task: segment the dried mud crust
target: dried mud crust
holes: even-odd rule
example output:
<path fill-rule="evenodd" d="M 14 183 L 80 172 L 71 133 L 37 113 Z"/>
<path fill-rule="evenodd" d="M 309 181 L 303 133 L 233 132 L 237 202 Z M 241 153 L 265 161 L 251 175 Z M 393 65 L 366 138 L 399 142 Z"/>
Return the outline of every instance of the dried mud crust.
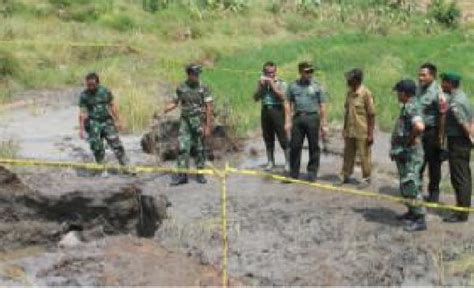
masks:
<path fill-rule="evenodd" d="M 380 200 L 296 185 L 260 178 L 231 175 L 227 181 L 227 217 L 229 240 L 229 274 L 250 285 L 464 285 L 473 284 L 474 243 L 472 221 L 464 224 L 446 224 L 441 221 L 446 212 L 433 210 L 428 215 L 428 231 L 410 234 L 403 231 L 403 223 L 396 220 L 396 216 L 406 211 L 403 205 Z M 219 181 L 213 180 L 205 187 L 199 187 L 192 183 L 181 187 L 161 189 L 174 205 L 170 210 L 170 219 L 165 220 L 157 235 L 157 239 L 167 248 L 197 257 L 202 263 L 222 263 L 222 246 L 220 242 L 221 225 L 221 189 Z M 399 195 L 395 168 L 388 158 L 388 134 L 379 133 L 373 152 L 375 165 L 372 185 L 368 190 L 382 194 Z M 260 169 L 266 162 L 264 148 L 258 136 L 249 140 L 244 151 L 233 165 L 242 168 Z M 337 180 L 343 162 L 337 148 L 343 146 L 336 142 L 331 148 L 334 152 L 322 154 L 319 181 L 330 184 Z M 284 158 L 277 149 L 277 173 L 281 171 Z M 443 193 L 443 202 L 455 204 L 453 195 Z M 304 169 L 307 151 L 303 151 L 302 177 L 305 177 Z M 354 178 L 360 178 L 360 169 L 356 168 Z M 346 186 L 356 189 L 355 185 Z M 341 141 L 334 137 L 333 141 Z"/>
<path fill-rule="evenodd" d="M 450 225 L 442 223 L 439 212 L 431 211 L 428 218 L 429 231 L 409 235 L 402 230 L 403 224 L 395 220 L 395 215 L 405 211 L 403 205 L 293 185 L 287 185 L 270 180 L 232 175 L 228 180 L 228 194 L 229 274 L 245 284 L 266 285 L 469 285 L 474 283 L 474 230 L 471 223 Z M 197 184 L 191 176 L 189 185 L 170 188 L 168 175 L 140 175 L 135 178 L 114 175 L 106 179 L 76 175 L 75 171 L 46 169 L 15 169 L 21 180 L 12 173 L 5 173 L 0 183 L 2 194 L 20 197 L 25 194 L 52 199 L 72 199 L 77 191 L 86 191 L 88 195 L 102 199 L 104 191 L 122 192 L 139 190 L 158 201 L 165 199 L 173 205 L 166 209 L 167 218 L 163 220 L 153 239 L 139 239 L 133 236 L 109 236 L 94 227 L 108 226 L 100 222 L 83 226 L 85 241 L 76 248 L 63 250 L 54 248 L 64 228 L 74 226 L 74 217 L 65 222 L 45 221 L 34 214 L 29 218 L 30 209 L 23 200 L 10 203 L 0 196 L 0 229 L 8 232 L 0 234 L 4 252 L 0 252 L 0 284 L 77 285 L 157 285 L 165 283 L 180 285 L 219 285 L 217 271 L 222 267 L 221 186 L 217 179 L 212 178 L 207 185 Z M 45 114 L 15 113 L 13 120 L 24 121 L 21 127 L 32 125 L 24 140 L 23 152 L 31 156 L 40 146 L 43 152 L 39 156 L 61 155 L 61 159 L 82 161 L 90 155 L 87 145 L 80 143 L 74 130 L 76 109 L 66 105 L 60 109 L 48 109 Z M 393 163 L 388 160 L 388 135 L 381 133 L 376 136 L 373 158 L 375 165 L 372 191 L 398 195 L 398 181 Z M 257 134 L 246 143 L 242 152 L 235 155 L 224 155 L 235 167 L 259 169 L 266 161 L 261 137 Z M 342 164 L 341 155 L 343 144 L 335 128 L 327 151 L 321 158 L 320 180 L 330 183 L 336 180 Z M 128 135 L 122 138 L 133 163 L 153 163 L 154 157 L 144 157 L 140 145 L 140 136 Z M 25 251 L 37 246 L 49 248 L 25 258 Z M 277 149 L 277 162 L 280 170 L 284 155 Z M 443 193 L 443 202 L 454 203 L 453 196 Z M 307 151 L 303 151 L 302 172 L 306 161 Z M 57 126 L 43 124 L 54 124 L 51 119 L 61 119 Z M 17 221 L 18 215 L 28 216 L 24 221 Z M 14 131 L 20 129 L 18 124 L 7 131 Z M 360 177 L 360 170 L 356 169 L 355 177 Z M 214 165 L 222 167 L 218 160 Z M 175 163 L 163 163 L 171 167 Z M 15 258 L 11 254 L 23 255 Z"/>
<path fill-rule="evenodd" d="M 163 198 L 154 198 L 143 194 L 139 187 L 131 186 L 125 187 L 117 191 L 102 191 L 102 193 L 96 193 L 78 190 L 74 192 L 58 196 L 43 195 L 31 189 L 21 182 L 17 175 L 0 166 L 0 235 L 1 251 L 22 248 L 31 245 L 54 245 L 62 235 L 72 230 L 82 231 L 86 235 L 92 236 L 96 233 L 96 238 L 101 236 L 125 233 L 133 233 L 140 236 L 152 237 L 166 215 L 167 200 Z"/>

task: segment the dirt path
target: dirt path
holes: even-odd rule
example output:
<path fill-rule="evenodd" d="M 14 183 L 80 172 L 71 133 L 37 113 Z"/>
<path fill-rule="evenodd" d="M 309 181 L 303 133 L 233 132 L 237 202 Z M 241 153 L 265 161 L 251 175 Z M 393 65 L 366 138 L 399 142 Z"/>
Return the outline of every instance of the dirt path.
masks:
<path fill-rule="evenodd" d="M 319 190 L 262 179 L 233 176 L 228 179 L 229 274 L 244 284 L 259 285 L 474 285 L 474 230 L 471 223 L 450 225 L 442 223 L 438 213 L 429 213 L 427 232 L 411 234 L 403 232 L 401 223 L 394 220 L 395 215 L 404 211 L 402 205 Z M 123 285 L 204 284 L 219 285 L 215 281 L 222 263 L 220 182 L 212 178 L 207 186 L 192 182 L 188 185 L 172 188 L 167 175 L 114 176 L 107 178 L 84 177 L 71 170 L 28 169 L 14 168 L 25 183 L 40 193 L 58 195 L 70 193 L 78 189 L 100 192 L 132 184 L 139 186 L 145 195 L 166 196 L 172 205 L 168 210 L 169 215 L 152 240 L 141 240 L 131 236 L 107 237 L 81 245 L 79 249 L 64 250 L 29 247 L 0 255 L 0 284 L 74 285 L 117 284 Z M 2 138 L 11 135 L 21 141 L 20 156 L 47 159 L 80 161 L 91 158 L 86 143 L 79 141 L 76 129 L 76 109 L 71 105 L 76 101 L 72 98 L 55 106 L 41 106 L 40 114 L 27 107 L 0 115 Z M 394 175 L 394 168 L 387 158 L 388 137 L 379 133 L 374 149 L 375 175 L 372 191 L 396 195 L 398 183 Z M 264 162 L 263 142 L 257 137 L 249 141 L 244 152 L 238 157 L 229 157 L 233 165 L 243 168 L 259 169 Z M 321 160 L 321 182 L 334 181 L 342 162 L 339 156 L 325 153 Z M 153 163 L 154 159 L 141 153 L 137 134 L 122 137 L 133 163 Z M 444 195 L 444 201 L 452 203 L 452 197 Z M 283 163 L 282 154 L 278 153 L 277 162 Z M 177 267 L 189 272 L 176 274 Z M 341 143 L 333 143 L 332 147 L 339 147 Z M 359 177 L 361 171 L 357 170 L 355 176 Z M 224 163 L 215 163 L 219 168 Z"/>

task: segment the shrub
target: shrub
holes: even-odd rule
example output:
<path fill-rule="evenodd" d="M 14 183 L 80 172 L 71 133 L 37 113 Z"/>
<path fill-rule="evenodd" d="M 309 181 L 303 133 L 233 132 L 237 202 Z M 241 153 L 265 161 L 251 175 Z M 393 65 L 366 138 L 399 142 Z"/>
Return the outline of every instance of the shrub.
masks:
<path fill-rule="evenodd" d="M 142 0 L 142 5 L 144 10 L 153 13 L 158 11 L 159 10 L 166 9 L 170 3 L 172 1 L 170 0 Z"/>
<path fill-rule="evenodd" d="M 20 150 L 20 147 L 19 142 L 11 139 L 4 141 L 0 142 L 0 157 L 10 159 L 17 158 Z"/>
<path fill-rule="evenodd" d="M 105 25 L 113 29 L 120 31 L 128 31 L 133 29 L 137 26 L 135 21 L 132 18 L 125 14 L 120 13 L 116 13 L 114 14 L 109 14 L 102 17 L 101 18 L 101 22 Z"/>
<path fill-rule="evenodd" d="M 432 1 L 428 9 L 428 17 L 437 22 L 449 28 L 453 28 L 458 26 L 461 18 L 461 12 L 457 5 L 454 1 L 448 3 L 444 0 L 432 0 Z"/>
<path fill-rule="evenodd" d="M 19 75 L 20 67 L 20 66 L 17 60 L 12 54 L 5 50 L 0 50 L 0 78 L 11 77 L 13 77 Z"/>

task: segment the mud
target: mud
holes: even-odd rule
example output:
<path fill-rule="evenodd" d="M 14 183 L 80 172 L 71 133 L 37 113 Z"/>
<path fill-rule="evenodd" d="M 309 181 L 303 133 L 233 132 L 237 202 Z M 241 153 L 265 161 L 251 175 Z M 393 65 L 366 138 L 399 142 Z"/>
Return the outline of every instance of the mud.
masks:
<path fill-rule="evenodd" d="M 403 224 L 395 220 L 396 215 L 405 211 L 403 205 L 388 202 L 255 178 L 232 175 L 228 179 L 228 196 L 227 200 L 229 245 L 229 276 L 239 281 L 232 284 L 261 285 L 398 285 L 402 286 L 439 285 L 474 285 L 474 231 L 471 220 L 464 224 L 445 224 L 440 220 L 444 213 L 429 210 L 428 221 L 429 230 L 422 233 L 407 234 L 403 230 Z M 70 169 L 53 170 L 49 169 L 11 168 L 18 176 L 20 181 L 41 195 L 56 199 L 82 191 L 95 195 L 108 191 L 122 191 L 128 187 L 135 187 L 145 195 L 157 199 L 168 199 L 167 215 L 152 239 L 141 239 L 131 235 L 92 237 L 81 242 L 77 248 L 63 249 L 42 244 L 43 239 L 55 244 L 60 238 L 50 234 L 58 226 L 35 228 L 35 224 L 26 222 L 17 226 L 15 231 L 29 231 L 39 238 L 26 246 L 12 246 L 8 251 L 0 252 L 0 283 L 4 285 L 166 285 L 219 285 L 219 273 L 223 263 L 221 231 L 221 185 L 218 179 L 209 179 L 208 185 L 201 185 L 192 180 L 187 185 L 169 188 L 170 175 L 139 175 L 135 177 L 115 175 L 105 178 L 87 176 Z M 20 156 L 33 155 L 38 158 L 80 161 L 91 160 L 88 148 L 78 138 L 75 128 L 76 110 L 65 104 L 54 109 L 47 108 L 42 114 L 26 113 L 24 109 L 0 116 L 4 135 L 18 134 L 22 142 Z M 398 180 L 395 175 L 395 168 L 388 158 L 388 135 L 378 131 L 373 149 L 374 169 L 373 185 L 369 190 L 383 194 L 398 194 Z M 223 167 L 225 161 L 239 168 L 261 169 L 265 162 L 265 154 L 261 135 L 255 134 L 247 141 L 242 152 L 214 162 L 215 168 Z M 330 184 L 336 180 L 342 164 L 340 155 L 343 144 L 334 128 L 333 136 L 326 153 L 322 155 L 319 182 Z M 148 164 L 156 163 L 155 157 L 143 154 L 140 145 L 140 136 L 124 134 L 123 141 L 133 163 Z M 2 121 L 8 118 L 30 125 L 31 134 L 25 135 L 17 132 L 21 124 Z M 56 126 L 40 126 L 56 115 L 63 120 Z M 283 166 L 283 153 L 277 151 L 277 173 L 281 173 Z M 443 192 L 442 202 L 455 203 L 453 195 Z M 361 173 L 357 167 L 352 182 L 356 183 Z M 45 137 L 39 142 L 35 131 L 43 131 Z M 174 166 L 172 162 L 164 162 L 159 165 Z M 109 151 L 107 160 L 115 161 Z M 303 166 L 308 159 L 304 150 Z"/>
<path fill-rule="evenodd" d="M 43 195 L 31 189 L 22 183 L 18 177 L 3 167 L 0 167 L 0 216 L 1 222 L 0 231 L 0 251 L 23 248 L 32 245 L 43 245 L 48 246 L 55 245 L 61 236 L 72 230 L 79 231 L 84 238 L 90 240 L 110 235 L 131 233 L 143 237 L 153 237 L 158 227 L 166 217 L 167 200 L 162 197 L 158 198 L 142 195 L 142 191 L 135 186 L 126 187 L 119 191 L 103 191 L 99 193 L 77 191 L 56 197 Z"/>

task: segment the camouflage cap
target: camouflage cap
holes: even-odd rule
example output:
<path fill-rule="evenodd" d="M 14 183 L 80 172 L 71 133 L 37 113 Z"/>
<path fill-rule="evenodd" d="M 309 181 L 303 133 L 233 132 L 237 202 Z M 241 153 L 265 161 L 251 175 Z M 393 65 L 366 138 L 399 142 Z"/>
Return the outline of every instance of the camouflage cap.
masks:
<path fill-rule="evenodd" d="M 198 75 L 202 73 L 202 66 L 197 64 L 192 63 L 188 65 L 187 64 L 185 71 L 186 69 L 186 73 L 189 74 Z"/>
<path fill-rule="evenodd" d="M 441 79 L 447 81 L 460 81 L 462 79 L 461 75 L 455 72 L 444 72 L 446 73 L 442 73 L 440 76 Z"/>
<path fill-rule="evenodd" d="M 405 79 L 396 83 L 394 87 L 393 86 L 393 90 L 399 92 L 403 92 L 409 95 L 414 95 L 416 92 L 416 88 L 417 90 L 416 84 L 413 80 L 409 79 Z"/>

